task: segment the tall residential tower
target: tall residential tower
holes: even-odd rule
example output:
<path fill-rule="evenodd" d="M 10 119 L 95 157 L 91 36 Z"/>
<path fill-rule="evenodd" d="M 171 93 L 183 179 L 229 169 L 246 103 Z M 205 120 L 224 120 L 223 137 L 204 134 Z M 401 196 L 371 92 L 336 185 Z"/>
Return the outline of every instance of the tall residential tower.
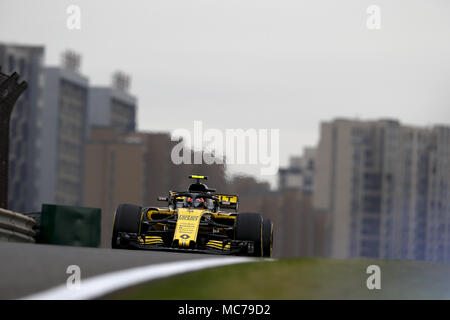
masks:
<path fill-rule="evenodd" d="M 39 193 L 39 199 L 41 203 L 54 203 L 64 205 L 82 205 L 84 161 L 84 151 L 85 147 L 89 84 L 88 79 L 79 73 L 79 57 L 71 52 L 65 52 L 63 67 L 50 67 L 45 69 L 45 106 L 42 116 L 43 127 L 42 132 L 42 155 L 40 161 L 41 173 L 39 181 L 40 186 Z"/>
<path fill-rule="evenodd" d="M 450 195 L 449 161 L 450 127 L 425 128 L 405 126 L 393 120 L 365 121 L 340 119 L 322 123 L 320 140 L 316 161 L 316 170 L 314 196 L 314 207 L 318 210 L 327 211 L 331 218 L 331 226 L 329 243 L 330 255 L 338 258 L 359 257 L 412 259 L 421 260 L 448 260 L 450 256 L 450 209 L 448 202 Z"/>
<path fill-rule="evenodd" d="M 9 168 L 9 209 L 19 212 L 25 212 L 34 211 L 40 208 L 40 204 L 36 195 L 39 188 L 37 180 L 40 168 L 38 162 L 41 155 L 39 148 L 42 144 L 40 137 L 43 126 L 40 116 L 44 107 L 43 96 L 44 79 L 43 66 L 44 48 L 39 46 L 26 46 L 0 43 L 0 66 L 3 72 L 9 74 L 16 72 L 28 83 L 28 88 L 18 100 L 11 114 L 10 129 Z"/>

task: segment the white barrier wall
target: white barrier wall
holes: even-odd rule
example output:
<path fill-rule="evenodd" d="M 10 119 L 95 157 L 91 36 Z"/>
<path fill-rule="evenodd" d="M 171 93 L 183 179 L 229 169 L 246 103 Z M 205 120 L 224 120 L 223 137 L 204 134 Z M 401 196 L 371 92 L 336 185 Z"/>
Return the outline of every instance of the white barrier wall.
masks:
<path fill-rule="evenodd" d="M 0 208 L 0 241 L 23 242 L 35 242 L 34 238 L 35 234 L 33 227 L 36 223 L 34 219 L 18 213 Z"/>

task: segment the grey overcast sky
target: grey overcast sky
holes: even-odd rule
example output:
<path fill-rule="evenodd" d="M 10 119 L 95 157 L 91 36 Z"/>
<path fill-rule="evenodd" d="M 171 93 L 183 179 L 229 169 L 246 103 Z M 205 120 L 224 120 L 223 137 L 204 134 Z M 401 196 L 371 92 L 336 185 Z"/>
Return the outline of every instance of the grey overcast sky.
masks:
<path fill-rule="evenodd" d="M 437 123 L 450 124 L 450 0 L 294 0 L 150 0 L 146 1 L 76 0 L 0 0 L 0 42 L 46 45 L 46 65 L 58 65 L 61 52 L 69 48 L 82 54 L 82 71 L 94 85 L 108 84 L 112 71 L 122 70 L 132 76 L 131 92 L 139 98 L 138 127 L 143 130 L 168 131 L 178 128 L 192 129 L 194 120 L 203 120 L 207 128 L 280 129 L 280 165 L 286 165 L 290 155 L 301 153 L 303 147 L 318 144 L 320 122 L 338 117 L 367 119 L 380 118 L 395 118 L 407 124 L 428 126 Z M 71 3 L 81 7 L 81 30 L 66 29 L 67 8 Z M 381 8 L 381 30 L 370 30 L 366 27 L 367 9 L 372 4 Z M 245 171 L 257 175 L 260 169 L 254 166 L 232 167 L 233 172 Z M 261 177 L 272 182 L 275 177 Z"/>

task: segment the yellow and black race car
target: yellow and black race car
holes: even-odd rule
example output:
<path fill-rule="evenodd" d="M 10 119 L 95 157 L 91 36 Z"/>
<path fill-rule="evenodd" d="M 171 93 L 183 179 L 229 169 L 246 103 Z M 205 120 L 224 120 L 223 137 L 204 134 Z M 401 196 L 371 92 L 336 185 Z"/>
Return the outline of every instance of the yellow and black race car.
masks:
<path fill-rule="evenodd" d="M 118 206 L 114 216 L 112 236 L 112 248 L 129 248 L 197 252 L 220 254 L 242 255 L 270 257 L 272 253 L 273 241 L 273 223 L 268 219 L 264 219 L 259 213 L 238 213 L 238 195 L 217 194 L 214 189 L 210 189 L 199 180 L 207 180 L 206 176 L 193 175 L 188 177 L 198 180 L 191 184 L 186 192 L 175 192 L 169 191 L 168 197 L 159 197 L 158 200 L 167 202 L 167 207 L 145 207 L 129 204 L 122 204 Z"/>

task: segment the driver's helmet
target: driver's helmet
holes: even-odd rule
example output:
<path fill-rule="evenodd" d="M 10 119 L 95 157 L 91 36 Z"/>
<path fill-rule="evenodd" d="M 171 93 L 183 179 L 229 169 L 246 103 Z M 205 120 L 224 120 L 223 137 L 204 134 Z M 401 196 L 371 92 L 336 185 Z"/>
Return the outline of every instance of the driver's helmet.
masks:
<path fill-rule="evenodd" d="M 186 199 L 185 197 L 184 203 L 184 207 L 191 207 L 192 205 L 192 199 L 191 197 L 187 197 Z"/>
<path fill-rule="evenodd" d="M 200 197 L 199 197 L 194 200 L 194 208 L 205 208 L 206 206 L 206 204 L 204 198 Z"/>

